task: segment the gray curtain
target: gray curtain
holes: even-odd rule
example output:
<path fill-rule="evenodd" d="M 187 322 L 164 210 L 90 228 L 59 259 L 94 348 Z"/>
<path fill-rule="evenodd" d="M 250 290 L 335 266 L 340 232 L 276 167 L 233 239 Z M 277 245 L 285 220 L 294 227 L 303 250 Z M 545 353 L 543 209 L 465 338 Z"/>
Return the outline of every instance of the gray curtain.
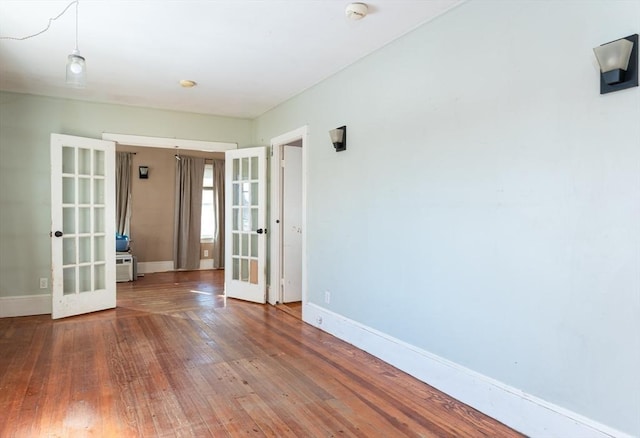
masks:
<path fill-rule="evenodd" d="M 134 154 L 129 152 L 116 152 L 116 231 L 120 234 L 129 236 L 130 230 L 131 206 L 132 163 Z"/>
<path fill-rule="evenodd" d="M 202 194 L 205 158 L 182 156 L 180 160 L 176 160 L 175 199 L 174 230 L 174 269 L 198 269 L 200 265 L 201 214 L 202 206 Z"/>
<path fill-rule="evenodd" d="M 213 177 L 214 179 L 213 192 L 215 231 L 213 246 L 213 251 L 214 269 L 224 268 L 225 258 L 225 180 L 225 164 L 224 160 L 213 160 Z"/>

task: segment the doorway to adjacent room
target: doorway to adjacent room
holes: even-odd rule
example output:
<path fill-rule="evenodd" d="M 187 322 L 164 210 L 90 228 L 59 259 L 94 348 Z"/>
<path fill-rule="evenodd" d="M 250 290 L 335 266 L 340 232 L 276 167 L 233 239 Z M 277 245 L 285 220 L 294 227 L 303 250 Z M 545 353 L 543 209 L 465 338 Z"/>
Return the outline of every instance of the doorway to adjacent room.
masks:
<path fill-rule="evenodd" d="M 306 126 L 274 138 L 271 142 L 272 151 L 271 174 L 271 208 L 270 221 L 273 232 L 271 236 L 271 276 L 269 298 L 271 304 L 282 306 L 285 311 L 301 318 L 306 300 L 305 262 L 306 232 L 306 209 L 305 144 L 307 140 L 307 128 Z"/>

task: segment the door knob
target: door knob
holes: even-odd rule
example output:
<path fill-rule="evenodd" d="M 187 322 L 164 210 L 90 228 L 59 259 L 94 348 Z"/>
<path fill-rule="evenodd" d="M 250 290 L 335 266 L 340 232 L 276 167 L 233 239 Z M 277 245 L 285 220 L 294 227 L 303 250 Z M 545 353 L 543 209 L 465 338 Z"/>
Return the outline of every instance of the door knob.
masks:
<path fill-rule="evenodd" d="M 64 234 L 60 231 L 56 231 L 54 234 L 55 237 L 62 237 L 63 235 Z"/>
<path fill-rule="evenodd" d="M 267 229 L 266 228 L 264 229 L 261 228 L 256 231 L 258 235 L 259 234 L 264 234 L 262 233 L 266 234 L 267 233 Z"/>

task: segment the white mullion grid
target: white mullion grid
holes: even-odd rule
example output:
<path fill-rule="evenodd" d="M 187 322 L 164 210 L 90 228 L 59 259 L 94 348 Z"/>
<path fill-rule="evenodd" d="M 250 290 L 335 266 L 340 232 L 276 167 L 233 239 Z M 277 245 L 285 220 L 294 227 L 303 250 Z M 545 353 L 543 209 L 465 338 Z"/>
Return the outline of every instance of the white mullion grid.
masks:
<path fill-rule="evenodd" d="M 95 259 L 95 241 L 97 237 L 102 237 L 103 245 L 106 245 L 106 231 L 97 232 L 96 227 L 96 208 L 101 208 L 104 214 L 106 214 L 106 205 L 104 202 L 99 204 L 93 201 L 91 208 L 90 216 L 91 224 L 90 228 L 92 236 L 92 260 L 94 263 L 94 267 L 93 271 L 95 276 L 95 266 L 99 264 L 104 266 L 106 276 L 106 259 L 101 261 L 98 263 Z M 94 149 L 92 152 L 92 169 L 93 179 L 103 180 L 103 189 L 105 192 L 102 196 L 106 196 L 106 183 L 104 185 L 106 169 L 102 169 L 102 175 L 95 175 L 95 157 L 98 151 Z M 106 223 L 102 225 L 106 230 Z M 104 157 L 103 158 L 103 166 L 105 166 Z M 108 252 L 108 247 L 103 250 Z"/>
<path fill-rule="evenodd" d="M 95 291 L 95 277 L 94 258 L 95 254 L 93 232 L 93 222 L 94 206 L 96 202 L 95 195 L 95 170 L 94 165 L 95 153 L 95 149 L 91 148 L 90 153 L 89 173 L 90 177 L 90 191 L 91 189 L 89 212 L 89 219 L 90 223 L 88 228 L 89 232 L 89 247 L 90 255 L 89 253 L 90 275 L 90 291 Z"/>
<path fill-rule="evenodd" d="M 242 221 L 247 220 L 249 224 L 249 228 L 251 228 L 251 218 L 250 214 L 251 208 L 251 192 L 250 188 L 251 174 L 251 158 L 243 158 L 241 161 L 241 177 L 242 181 L 241 190 L 241 202 L 242 208 L 241 212 L 242 216 Z M 246 242 L 247 252 L 249 251 L 249 235 L 250 233 L 241 226 L 241 230 L 240 251 L 241 255 L 240 262 L 240 280 L 243 282 L 248 282 L 250 277 L 249 272 L 250 270 L 248 254 L 243 253 L 244 245 Z M 245 212 L 249 212 L 249 217 L 244 217 Z M 246 196 L 244 190 L 247 186 L 248 188 Z M 246 198 L 247 205 L 244 204 Z"/>
<path fill-rule="evenodd" d="M 254 169 L 254 162 L 253 158 L 249 158 L 248 162 L 249 164 L 249 208 L 251 225 L 253 225 L 253 220 L 254 216 L 257 216 L 259 208 L 258 204 L 260 199 L 254 200 L 253 197 L 254 196 L 253 187 L 254 183 L 259 185 L 259 180 L 251 178 L 254 174 L 259 177 L 258 173 L 259 173 L 259 161 L 255 159 L 255 165 L 258 166 L 258 169 Z M 252 256 L 252 238 L 254 234 L 253 229 L 249 236 L 248 248 L 249 270 L 249 277 L 248 281 L 250 282 L 250 276 L 251 261 L 253 260 L 257 261 L 259 256 Z M 256 221 L 257 228 L 261 227 L 259 221 Z"/>
<path fill-rule="evenodd" d="M 80 238 L 84 238 L 89 237 L 90 241 L 91 232 L 87 233 L 77 233 L 77 259 L 78 291 L 80 286 L 80 275 L 81 267 L 91 266 L 91 261 L 87 262 L 80 262 L 80 246 L 79 244 Z M 78 178 L 84 181 L 88 181 L 89 193 L 89 198 L 88 203 L 77 204 L 78 218 L 80 217 L 79 212 L 81 208 L 87 208 L 91 209 L 93 192 L 92 181 L 91 176 L 83 175 L 81 179 L 79 174 Z M 77 225 L 78 227 L 80 224 L 79 219 Z M 91 283 L 91 276 L 89 280 Z M 90 287 L 89 292 L 91 289 L 91 285 Z M 91 247 L 91 242 L 89 246 Z"/>
<path fill-rule="evenodd" d="M 242 174 L 242 160 L 237 158 L 235 160 L 238 164 L 238 174 L 234 175 L 239 179 L 232 179 L 232 197 L 236 198 L 232 200 L 232 212 L 232 216 L 233 222 L 232 233 L 236 235 L 238 244 L 237 250 L 237 254 L 232 253 L 232 260 L 233 262 L 231 267 L 233 276 L 233 264 L 237 264 L 237 278 L 233 279 L 240 281 L 242 277 L 241 266 L 242 238 L 241 230 L 242 216 L 242 208 L 241 204 L 242 194 L 241 188 L 242 188 L 241 182 Z M 233 239 L 232 241 L 232 249 L 233 247 Z"/>
<path fill-rule="evenodd" d="M 75 224 L 74 232 L 70 234 L 63 233 L 62 240 L 62 248 L 63 256 L 61 261 L 63 278 L 63 294 L 65 294 L 64 284 L 65 270 L 70 267 L 74 268 L 76 267 L 77 253 L 77 226 L 78 214 L 76 205 L 72 204 L 64 204 L 63 202 L 62 207 L 63 212 L 62 219 L 62 227 L 64 230 L 64 212 L 65 208 L 71 207 L 73 208 L 74 226 Z M 69 240 L 69 238 L 74 238 L 74 249 L 76 252 L 76 259 L 70 264 L 64 264 L 65 240 Z M 65 175 L 66 177 L 74 175 L 64 174 L 63 179 Z M 73 293 L 77 293 L 77 289 Z"/>
<path fill-rule="evenodd" d="M 253 225 L 253 218 L 258 216 L 259 210 L 259 199 L 254 202 L 253 195 L 253 184 L 259 184 L 259 181 L 254 179 L 250 179 L 249 186 L 249 207 L 251 225 Z M 249 253 L 248 255 L 250 260 L 258 260 L 258 256 L 251 256 L 251 245 L 252 239 L 250 238 L 254 236 L 253 229 L 250 234 L 249 241 Z M 257 228 L 261 228 L 259 221 L 256 221 Z M 256 194 L 259 196 L 259 193 Z"/>
<path fill-rule="evenodd" d="M 78 236 L 79 216 L 79 195 L 80 191 L 79 184 L 79 149 L 75 146 L 73 147 L 74 153 L 74 176 L 74 214 L 75 220 L 74 238 L 75 258 L 73 266 L 74 266 L 75 285 L 75 294 L 79 294 L 79 240 Z"/>
<path fill-rule="evenodd" d="M 247 179 L 243 180 L 243 190 L 247 187 L 246 197 L 243 191 L 243 200 L 246 200 L 247 205 L 243 207 L 243 214 L 248 212 L 248 217 L 243 218 L 247 220 L 249 230 L 243 229 L 243 242 L 241 242 L 246 244 L 241 246 L 243 250 L 246 245 L 246 250 L 242 255 L 243 263 L 246 268 L 246 276 L 243 276 L 242 269 L 241 272 L 242 281 L 246 282 L 250 282 L 250 245 L 251 241 L 250 237 L 253 232 L 252 227 L 252 205 L 251 182 L 251 158 L 246 158 L 246 173 Z"/>
<path fill-rule="evenodd" d="M 253 178 L 254 170 L 254 160 L 251 156 L 247 161 L 249 167 L 248 171 L 249 181 L 249 226 L 251 230 L 247 234 L 247 283 L 251 283 L 251 262 L 255 260 L 257 264 L 258 258 L 251 255 L 251 243 L 255 234 L 255 230 L 253 228 L 253 219 L 254 213 L 258 208 L 257 203 L 254 204 L 253 193 L 253 184 L 258 182 Z M 256 221 L 256 227 L 260 229 L 260 223 Z M 257 169 L 255 169 L 255 173 L 258 174 Z M 256 160 L 256 165 L 258 164 Z"/>

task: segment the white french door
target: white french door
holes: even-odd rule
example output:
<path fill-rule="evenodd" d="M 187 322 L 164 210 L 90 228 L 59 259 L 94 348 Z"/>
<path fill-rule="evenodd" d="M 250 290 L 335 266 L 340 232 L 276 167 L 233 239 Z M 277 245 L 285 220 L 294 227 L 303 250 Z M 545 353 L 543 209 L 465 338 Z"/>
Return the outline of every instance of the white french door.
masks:
<path fill-rule="evenodd" d="M 266 219 L 266 148 L 259 147 L 226 151 L 225 156 L 225 289 L 227 297 L 262 303 L 266 302 Z"/>
<path fill-rule="evenodd" d="M 51 134 L 51 143 L 52 281 L 52 318 L 59 318 L 112 308 L 116 306 L 115 257 L 115 142 L 56 134 Z"/>

